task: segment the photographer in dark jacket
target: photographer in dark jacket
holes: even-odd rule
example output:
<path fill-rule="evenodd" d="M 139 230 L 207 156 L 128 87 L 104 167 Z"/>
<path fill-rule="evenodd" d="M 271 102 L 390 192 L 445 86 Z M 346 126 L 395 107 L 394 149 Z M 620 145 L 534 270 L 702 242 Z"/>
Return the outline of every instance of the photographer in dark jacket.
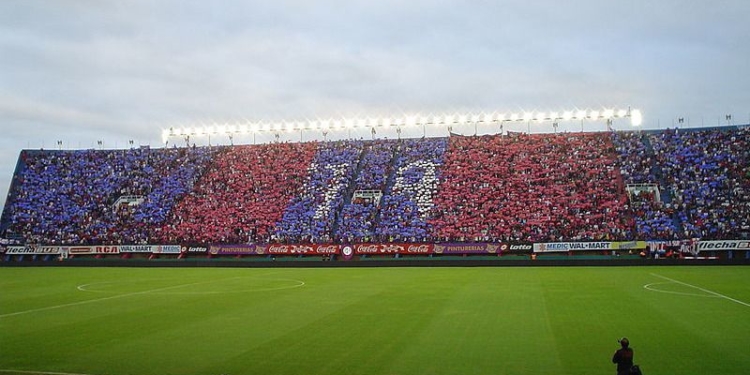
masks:
<path fill-rule="evenodd" d="M 612 359 L 613 363 L 617 364 L 617 375 L 628 375 L 633 365 L 634 352 L 629 346 L 629 341 L 627 338 L 623 338 L 618 341 L 622 347 L 616 351 Z"/>

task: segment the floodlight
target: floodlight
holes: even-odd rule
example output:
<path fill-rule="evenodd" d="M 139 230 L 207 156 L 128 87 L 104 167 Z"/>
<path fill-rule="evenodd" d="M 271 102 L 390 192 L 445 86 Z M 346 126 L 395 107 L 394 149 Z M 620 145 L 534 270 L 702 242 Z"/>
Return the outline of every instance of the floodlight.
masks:
<path fill-rule="evenodd" d="M 545 114 L 544 112 L 539 112 L 538 114 L 537 112 L 536 119 L 538 120 L 542 120 L 546 119 Z"/>
<path fill-rule="evenodd" d="M 557 120 L 559 117 L 558 118 L 558 113 L 556 112 L 550 112 L 549 117 L 549 119 L 553 120 Z"/>
<path fill-rule="evenodd" d="M 519 115 L 517 113 L 513 113 L 510 117 L 510 120 L 513 121 L 518 121 L 519 119 Z"/>
<path fill-rule="evenodd" d="M 247 124 L 243 124 L 239 126 L 239 132 L 242 134 L 246 134 L 248 131 L 248 126 Z"/>
<path fill-rule="evenodd" d="M 641 110 L 632 110 L 631 113 L 631 125 L 636 127 L 641 125 L 642 123 L 642 115 L 640 111 Z"/>
<path fill-rule="evenodd" d="M 222 125 L 218 125 L 220 126 L 217 126 L 217 132 L 220 134 L 225 134 L 226 132 L 226 126 Z"/>
<path fill-rule="evenodd" d="M 562 116 L 562 119 L 565 121 L 569 121 L 573 116 L 573 115 L 572 111 L 565 111 Z"/>
<path fill-rule="evenodd" d="M 610 109 L 605 109 L 602 114 L 603 117 L 607 119 L 612 118 L 614 115 L 614 110 Z"/>
<path fill-rule="evenodd" d="M 576 115 L 575 118 L 579 119 L 583 119 L 586 118 L 586 111 L 584 110 L 579 110 Z"/>
<path fill-rule="evenodd" d="M 328 120 L 323 120 L 320 122 L 322 129 L 326 130 L 330 128 L 330 121 Z"/>
<path fill-rule="evenodd" d="M 360 127 L 366 127 L 366 119 L 362 118 L 361 118 L 357 120 L 357 126 Z"/>
<path fill-rule="evenodd" d="M 472 115 L 471 120 L 474 123 L 480 122 L 480 116 L 478 115 Z"/>
<path fill-rule="evenodd" d="M 467 119 L 467 116 L 465 115 L 459 115 L 458 120 L 459 123 L 466 123 Z"/>
<path fill-rule="evenodd" d="M 619 117 L 621 118 L 626 116 L 627 115 L 627 111 L 623 109 L 621 109 L 617 111 L 617 117 Z"/>
<path fill-rule="evenodd" d="M 348 119 L 344 121 L 344 124 L 347 129 L 351 129 L 351 128 L 355 127 L 355 123 L 354 120 L 350 119 Z"/>
<path fill-rule="evenodd" d="M 590 118 L 595 119 L 599 118 L 599 112 L 597 111 L 591 111 L 589 115 Z"/>
<path fill-rule="evenodd" d="M 523 116 L 523 120 L 529 122 L 527 121 L 531 121 L 533 118 L 533 114 L 530 112 L 525 112 Z"/>

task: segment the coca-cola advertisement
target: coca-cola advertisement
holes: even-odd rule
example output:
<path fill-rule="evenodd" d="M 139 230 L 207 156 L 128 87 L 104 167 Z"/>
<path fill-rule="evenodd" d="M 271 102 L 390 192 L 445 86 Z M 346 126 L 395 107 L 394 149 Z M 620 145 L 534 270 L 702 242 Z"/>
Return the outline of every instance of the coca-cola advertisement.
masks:
<path fill-rule="evenodd" d="M 353 245 L 354 254 L 359 255 L 380 255 L 395 254 L 406 255 L 413 254 L 411 255 L 429 254 L 433 253 L 433 244 L 418 244 L 396 243 L 389 243 L 387 244 L 359 244 Z"/>
<path fill-rule="evenodd" d="M 259 254 L 276 255 L 331 255 L 340 253 L 340 245 L 332 244 L 269 244 L 265 245 L 257 245 L 258 250 L 255 252 Z"/>

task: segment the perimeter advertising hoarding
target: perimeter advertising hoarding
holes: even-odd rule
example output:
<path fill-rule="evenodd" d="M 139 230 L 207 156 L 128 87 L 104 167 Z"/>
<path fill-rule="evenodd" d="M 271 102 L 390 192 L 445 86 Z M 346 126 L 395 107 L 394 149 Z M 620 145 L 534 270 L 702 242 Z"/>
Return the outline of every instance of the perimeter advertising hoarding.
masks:
<path fill-rule="evenodd" d="M 750 251 L 750 240 L 716 240 L 712 241 L 698 241 L 697 246 L 698 251 L 726 251 L 731 250 Z"/>
<path fill-rule="evenodd" d="M 503 251 L 503 247 L 507 248 L 509 246 L 499 243 L 442 243 L 434 245 L 434 254 L 496 254 Z"/>
<path fill-rule="evenodd" d="M 256 245 L 252 244 L 238 244 L 236 245 L 210 245 L 208 248 L 208 252 L 213 255 L 246 255 L 263 254 L 261 253 L 257 253 Z"/>
<path fill-rule="evenodd" d="M 150 245 L 120 245 L 119 248 L 121 253 L 152 253 L 152 246 Z"/>
<path fill-rule="evenodd" d="M 54 246 L 24 245 L 26 246 L 8 246 L 5 253 L 9 255 L 24 255 L 28 254 L 39 255 L 60 254 L 60 247 Z"/>
<path fill-rule="evenodd" d="M 533 244 L 534 252 L 558 252 L 581 251 L 600 251 L 623 250 L 646 249 L 646 241 L 609 242 L 605 241 L 593 242 L 567 242 L 545 243 L 537 243 Z"/>
<path fill-rule="evenodd" d="M 152 252 L 155 254 L 179 254 L 181 251 L 181 246 L 179 245 L 156 245 L 152 246 Z"/>
<path fill-rule="evenodd" d="M 256 253 L 270 255 L 327 255 L 340 254 L 342 246 L 337 244 L 269 244 L 265 245 L 257 245 Z"/>
<path fill-rule="evenodd" d="M 68 253 L 71 255 L 102 254 L 119 254 L 120 252 L 119 246 L 72 246 L 68 248 Z"/>
<path fill-rule="evenodd" d="M 412 254 L 416 255 L 421 254 L 431 254 L 434 250 L 434 244 L 418 244 L 396 243 L 390 243 L 388 244 L 357 244 L 353 245 L 354 254 L 359 255 L 400 254 L 405 255 Z"/>

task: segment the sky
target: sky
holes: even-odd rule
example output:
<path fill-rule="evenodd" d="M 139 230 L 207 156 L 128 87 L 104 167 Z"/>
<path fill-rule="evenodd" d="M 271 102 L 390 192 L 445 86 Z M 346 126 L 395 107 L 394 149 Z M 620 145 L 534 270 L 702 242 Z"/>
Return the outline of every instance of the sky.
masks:
<path fill-rule="evenodd" d="M 560 111 L 580 109 L 637 108 L 643 112 L 643 129 L 674 127 L 677 117 L 685 118 L 684 127 L 750 123 L 750 3 L 746 0 L 707 1 L 687 0 L 452 1 L 448 0 L 308 1 L 209 1 L 3 0 L 0 6 L 0 206 L 3 206 L 21 149 L 128 148 L 131 140 L 137 146 L 163 147 L 161 131 L 171 127 L 326 119 L 395 117 L 424 114 Z M 340 137 L 370 137 L 371 133 L 325 134 L 309 132 L 282 134 L 281 140 L 293 141 Z M 428 127 L 403 132 L 381 131 L 377 137 L 446 136 L 447 128 Z M 602 122 L 561 122 L 558 131 L 604 130 Z M 552 132 L 550 122 L 505 124 L 505 130 Z M 272 141 L 272 134 L 264 133 L 232 139 L 234 144 Z M 190 140 L 199 144 L 229 144 L 228 137 Z M 614 122 L 615 129 L 630 128 L 625 119 Z M 476 129 L 453 129 L 461 133 L 473 133 Z M 173 144 L 184 145 L 183 139 L 169 139 Z"/>

